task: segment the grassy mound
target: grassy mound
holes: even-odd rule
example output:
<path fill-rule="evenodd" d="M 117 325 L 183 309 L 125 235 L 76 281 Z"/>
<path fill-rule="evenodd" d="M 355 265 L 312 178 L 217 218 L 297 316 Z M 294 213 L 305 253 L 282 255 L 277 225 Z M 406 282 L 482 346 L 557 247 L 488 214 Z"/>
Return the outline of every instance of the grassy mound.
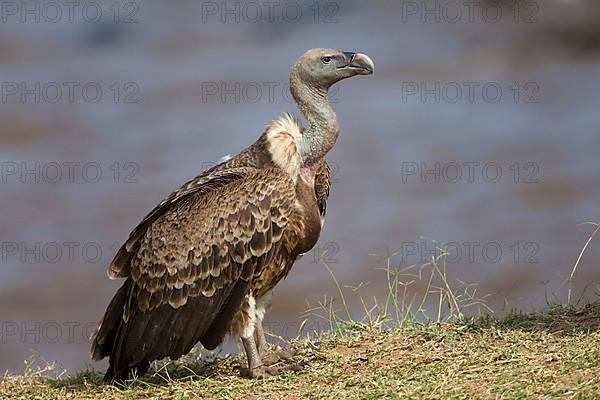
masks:
<path fill-rule="evenodd" d="M 148 376 L 130 381 L 121 387 L 103 384 L 100 372 L 88 371 L 70 377 L 48 378 L 43 371 L 29 371 L 23 375 L 6 375 L 0 385 L 0 398 L 63 399 L 123 399 L 266 398 L 459 398 L 600 398 L 600 304 L 592 304 L 583 308 L 553 307 L 544 313 L 516 314 L 500 319 L 487 317 L 448 323 L 417 324 L 386 330 L 350 323 L 333 333 L 311 340 L 298 340 L 291 343 L 296 361 L 307 362 L 302 371 L 285 373 L 278 377 L 259 380 L 249 380 L 238 376 L 235 367 L 245 362 L 240 358 L 217 359 L 213 362 L 170 362 L 161 364 Z"/>

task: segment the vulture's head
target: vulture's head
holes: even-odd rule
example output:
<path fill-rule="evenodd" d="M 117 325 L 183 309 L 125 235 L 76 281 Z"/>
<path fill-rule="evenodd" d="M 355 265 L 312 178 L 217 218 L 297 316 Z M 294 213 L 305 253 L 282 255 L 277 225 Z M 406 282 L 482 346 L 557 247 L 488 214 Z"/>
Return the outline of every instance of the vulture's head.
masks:
<path fill-rule="evenodd" d="M 374 67 L 373 61 L 366 55 L 361 53 L 345 52 L 333 49 L 316 48 L 307 51 L 302 55 L 294 65 L 292 69 L 292 80 L 296 77 L 312 86 L 327 90 L 330 86 L 343 79 L 358 75 L 373 75 Z"/>

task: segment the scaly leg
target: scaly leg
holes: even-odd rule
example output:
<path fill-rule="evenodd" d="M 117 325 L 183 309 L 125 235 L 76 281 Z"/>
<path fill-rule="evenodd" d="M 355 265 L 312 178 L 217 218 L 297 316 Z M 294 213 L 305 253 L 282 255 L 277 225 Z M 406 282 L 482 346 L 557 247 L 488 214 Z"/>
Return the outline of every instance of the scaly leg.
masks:
<path fill-rule="evenodd" d="M 268 345 L 265 336 L 262 324 L 262 321 L 256 321 L 254 336 L 255 341 L 259 355 L 262 357 L 266 355 L 268 351 Z"/>
<path fill-rule="evenodd" d="M 279 363 L 282 361 L 287 361 L 293 357 L 293 351 L 286 348 L 282 348 L 274 351 L 269 349 L 268 344 L 266 340 L 262 324 L 257 321 L 257 325 L 255 327 L 254 337 L 257 347 L 258 352 L 262 361 L 264 365 L 269 366 Z"/>
<path fill-rule="evenodd" d="M 251 336 L 244 338 L 243 336 L 241 339 L 247 356 L 248 362 L 248 369 L 241 369 L 241 374 L 244 376 L 251 377 L 255 378 L 264 375 L 264 366 L 260 357 L 256 344 L 255 337 L 254 335 L 249 335 Z"/>
<path fill-rule="evenodd" d="M 242 368 L 240 371 L 242 376 L 255 378 L 270 375 L 278 375 L 281 371 L 288 370 L 298 370 L 299 366 L 290 364 L 274 366 L 282 361 L 291 359 L 293 353 L 289 350 L 285 349 L 275 352 L 270 351 L 266 340 L 262 323 L 265 314 L 270 304 L 271 292 L 268 292 L 256 301 L 254 319 L 252 322 L 251 333 L 246 331 L 244 337 L 241 338 L 248 360 L 248 369 Z"/>
<path fill-rule="evenodd" d="M 241 338 L 248 360 L 248 368 L 241 368 L 240 373 L 242 376 L 252 378 L 262 378 L 266 376 L 277 376 L 282 370 L 287 370 L 290 368 L 273 367 L 264 365 L 260 356 L 254 333 L 248 337 L 244 338 L 244 337 Z"/>
<path fill-rule="evenodd" d="M 270 366 L 290 359 L 293 355 L 293 351 L 284 348 L 273 351 L 269 349 L 268 341 L 267 343 L 262 323 L 265 315 L 270 306 L 272 295 L 272 289 L 256 300 L 256 307 L 255 332 L 254 330 L 255 339 L 259 353 L 264 364 Z"/>

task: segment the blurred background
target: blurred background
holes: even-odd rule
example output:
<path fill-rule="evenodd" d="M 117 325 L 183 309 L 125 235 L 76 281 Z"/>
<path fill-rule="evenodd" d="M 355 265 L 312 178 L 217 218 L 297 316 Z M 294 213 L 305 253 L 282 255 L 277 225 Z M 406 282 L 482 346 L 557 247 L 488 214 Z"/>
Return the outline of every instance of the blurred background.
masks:
<path fill-rule="evenodd" d="M 0 111 L 0 321 L 0 371 L 20 372 L 31 353 L 74 372 L 90 365 L 101 370 L 106 364 L 90 362 L 88 338 L 120 282 L 107 280 L 106 269 L 115 251 L 145 214 L 180 184 L 213 165 L 225 154 L 236 153 L 254 141 L 270 120 L 285 111 L 297 112 L 287 88 L 290 67 L 299 55 L 313 46 L 365 52 L 376 62 L 375 75 L 343 82 L 330 93 L 343 131 L 330 156 L 335 181 L 320 242 L 276 289 L 272 311 L 266 316 L 267 328 L 280 337 L 296 337 L 304 311 L 323 302 L 339 307 L 339 294 L 328 268 L 337 276 L 352 315 L 363 315 L 362 296 L 367 307 L 386 300 L 388 282 L 380 267 L 406 268 L 420 265 L 439 255 L 440 242 L 448 244 L 447 273 L 450 284 L 477 283 L 477 293 L 496 314 L 544 307 L 550 301 L 566 302 L 570 287 L 572 304 L 598 299 L 600 245 L 592 240 L 571 281 L 565 286 L 580 251 L 595 227 L 580 223 L 599 220 L 600 178 L 598 163 L 600 148 L 600 4 L 594 0 L 480 1 L 475 4 L 440 1 L 293 1 L 289 2 L 99 1 L 91 2 L 1 2 L 0 73 L 2 88 Z M 402 280 L 419 299 L 427 292 L 426 283 L 409 276 Z M 424 305 L 434 310 L 438 300 L 433 293 Z M 471 306 L 466 312 L 476 314 L 481 309 Z"/>

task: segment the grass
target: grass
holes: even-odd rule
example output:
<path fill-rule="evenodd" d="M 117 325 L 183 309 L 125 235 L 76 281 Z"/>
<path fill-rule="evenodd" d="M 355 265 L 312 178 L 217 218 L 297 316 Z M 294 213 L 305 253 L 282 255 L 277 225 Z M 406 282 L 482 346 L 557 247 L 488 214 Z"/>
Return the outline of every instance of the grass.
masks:
<path fill-rule="evenodd" d="M 363 319 L 354 320 L 347 304 L 344 291 L 328 264 L 322 263 L 334 279 L 339 293 L 341 309 L 334 308 L 335 302 L 326 298 L 307 313 L 325 319 L 332 328 L 325 333 L 293 340 L 287 344 L 294 352 L 293 360 L 303 364 L 302 370 L 260 380 L 240 378 L 235 369 L 245 363 L 244 356 L 207 359 L 196 351 L 181 360 L 155 363 L 151 373 L 118 386 L 103 384 L 101 372 L 85 371 L 73 376 L 57 375 L 53 364 L 41 369 L 30 366 L 23 375 L 6 375 L 0 383 L 0 399 L 176 399 L 217 398 L 224 399 L 333 398 L 364 399 L 387 398 L 517 399 L 600 398 L 600 301 L 577 307 L 570 305 L 571 297 L 570 282 L 589 243 L 600 227 L 594 223 L 596 228 L 581 251 L 570 276 L 561 286 L 568 289 L 568 305 L 548 307 L 545 311 L 525 314 L 513 312 L 503 318 L 492 317 L 485 303 L 486 296 L 478 295 L 476 285 L 449 278 L 446 270 L 444 245 L 439 243 L 441 254 L 422 266 L 393 267 L 390 261 L 394 253 L 387 254 L 383 268 L 388 284 L 388 293 L 380 303 L 376 298 L 369 307 L 362 297 Z M 425 291 L 415 289 L 420 284 L 425 287 Z M 360 293 L 360 287 L 350 289 Z"/>
<path fill-rule="evenodd" d="M 580 308 L 555 306 L 545 312 L 529 314 L 513 314 L 501 319 L 486 317 L 449 323 L 418 324 L 383 330 L 376 327 L 347 323 L 344 330 L 320 336 L 316 341 L 296 340 L 291 343 L 295 360 L 307 362 L 302 371 L 262 380 L 250 380 L 239 377 L 233 368 L 241 363 L 239 358 L 218 359 L 211 363 L 178 361 L 164 364 L 147 377 L 130 381 L 120 388 L 102 383 L 100 372 L 88 371 L 74 376 L 55 379 L 44 377 L 44 371 L 30 371 L 20 376 L 6 376 L 0 386 L 0 398 L 53 399 L 178 399 L 211 398 L 235 399 L 246 398 L 354 398 L 359 399 L 382 398 L 453 398 L 460 399 L 483 398 L 598 398 L 600 391 L 600 304 L 596 303 Z"/>

